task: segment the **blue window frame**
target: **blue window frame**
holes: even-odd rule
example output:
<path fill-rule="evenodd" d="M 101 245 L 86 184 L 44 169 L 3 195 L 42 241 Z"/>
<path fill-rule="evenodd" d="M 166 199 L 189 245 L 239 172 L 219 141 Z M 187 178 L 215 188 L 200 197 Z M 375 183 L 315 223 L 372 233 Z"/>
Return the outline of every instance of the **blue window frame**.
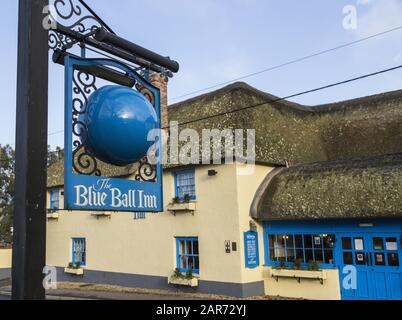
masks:
<path fill-rule="evenodd" d="M 60 209 L 60 190 L 58 189 L 52 189 L 50 192 L 50 209 L 51 209 L 55 210 Z"/>
<path fill-rule="evenodd" d="M 73 238 L 72 241 L 72 261 L 75 265 L 75 263 L 80 263 L 81 267 L 86 265 L 86 239 L 84 238 Z"/>
<path fill-rule="evenodd" d="M 193 273 L 199 274 L 199 242 L 197 237 L 177 237 L 176 240 L 176 249 L 177 267 L 180 272 L 188 272 L 191 268 Z"/>
<path fill-rule="evenodd" d="M 331 267 L 335 266 L 334 255 L 335 234 L 321 234 L 299 233 L 288 233 L 284 234 L 268 234 L 268 265 L 277 266 L 284 263 L 287 266 L 293 266 L 296 260 L 300 262 L 301 266 L 306 267 L 312 261 L 316 262 L 321 267 Z"/>
<path fill-rule="evenodd" d="M 196 199 L 195 186 L 195 169 L 193 168 L 191 169 L 182 170 L 174 172 L 175 192 L 175 196 L 182 200 L 184 199 L 186 195 L 190 196 L 191 201 Z"/>

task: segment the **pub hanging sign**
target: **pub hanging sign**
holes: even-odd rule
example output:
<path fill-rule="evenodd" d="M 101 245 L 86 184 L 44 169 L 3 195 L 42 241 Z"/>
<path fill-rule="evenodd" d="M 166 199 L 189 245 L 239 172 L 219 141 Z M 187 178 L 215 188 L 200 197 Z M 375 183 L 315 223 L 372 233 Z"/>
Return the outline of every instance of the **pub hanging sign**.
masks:
<path fill-rule="evenodd" d="M 140 212 L 163 212 L 162 183 L 162 167 L 158 159 L 161 141 L 159 133 L 161 129 L 160 114 L 160 91 L 129 67 L 117 61 L 105 59 L 87 59 L 70 56 L 65 56 L 65 157 L 64 169 L 65 189 L 65 209 L 71 210 L 127 211 Z M 116 70 L 131 80 L 131 86 L 117 85 L 113 82 L 98 87 L 98 78 L 87 70 Z M 156 137 L 153 142 L 148 140 L 151 136 Z"/>

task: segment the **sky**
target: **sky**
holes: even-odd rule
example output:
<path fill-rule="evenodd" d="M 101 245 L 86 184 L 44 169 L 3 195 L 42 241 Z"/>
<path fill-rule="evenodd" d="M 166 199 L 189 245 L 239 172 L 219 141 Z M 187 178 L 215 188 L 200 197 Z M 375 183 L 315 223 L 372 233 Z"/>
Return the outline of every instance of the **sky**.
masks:
<path fill-rule="evenodd" d="M 350 42 L 402 25 L 402 0 L 224 0 L 87 0 L 88 4 L 105 20 L 118 35 L 179 62 L 181 69 L 169 83 L 169 102 L 174 103 L 192 96 L 178 97 L 295 59 Z M 295 64 L 242 80 L 253 86 L 280 97 L 289 95 L 402 64 L 402 29 L 376 38 Z M 0 26 L 3 48 L 0 52 L 1 69 L 0 86 L 0 144 L 15 144 L 15 125 L 18 0 L 2 0 L 3 9 L 0 13 Z M 296 98 L 292 101 L 308 105 L 316 105 L 370 95 L 383 92 L 402 89 L 402 69 L 382 75 Z M 48 142 L 53 147 L 63 145 L 63 133 L 51 134 L 64 129 L 63 106 L 64 85 L 63 80 L 63 67 L 49 63 L 49 101 Z M 353 7 L 357 15 L 356 28 L 345 28 L 344 19 L 350 11 L 344 12 L 345 6 Z"/>

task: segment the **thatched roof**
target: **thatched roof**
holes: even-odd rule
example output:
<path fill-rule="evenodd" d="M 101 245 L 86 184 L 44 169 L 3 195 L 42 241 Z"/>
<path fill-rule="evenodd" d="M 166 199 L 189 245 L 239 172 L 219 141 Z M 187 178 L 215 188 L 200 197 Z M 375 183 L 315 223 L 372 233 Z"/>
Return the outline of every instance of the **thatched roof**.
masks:
<path fill-rule="evenodd" d="M 345 161 L 325 162 L 294 166 L 289 168 L 279 168 L 270 173 L 260 187 L 255 196 L 251 209 L 251 217 L 260 220 L 283 220 L 349 218 L 402 217 L 402 154 Z"/>
<path fill-rule="evenodd" d="M 169 121 L 175 120 L 182 123 L 259 104 L 257 108 L 252 108 L 185 125 L 179 128 L 192 128 L 198 130 L 200 137 L 202 129 L 256 129 L 256 161 L 279 165 L 283 165 L 287 162 L 295 164 L 368 157 L 402 152 L 402 102 L 402 90 L 336 103 L 321 106 L 309 107 L 286 101 L 269 102 L 279 100 L 275 96 L 259 91 L 244 83 L 239 82 L 210 93 L 173 105 L 169 107 Z"/>
<path fill-rule="evenodd" d="M 370 157 L 388 154 L 402 153 L 402 91 L 398 91 L 321 106 L 309 107 L 286 101 L 271 102 L 279 98 L 258 90 L 242 82 L 238 82 L 217 90 L 170 106 L 168 110 L 169 116 L 169 121 L 177 121 L 181 123 L 215 115 L 219 113 L 231 111 L 258 104 L 258 107 L 180 126 L 180 130 L 186 128 L 197 129 L 201 138 L 203 129 L 256 129 L 256 161 L 282 167 L 285 163 L 300 164 Z M 49 187 L 63 185 L 63 160 L 50 167 L 48 171 L 48 183 Z M 132 173 L 131 169 L 110 166 L 102 163 L 102 174 L 109 176 L 125 176 Z"/>
<path fill-rule="evenodd" d="M 49 188 L 56 187 L 60 187 L 64 185 L 64 159 L 61 159 L 49 167 L 47 171 L 47 185 Z M 98 164 L 98 169 L 102 172 L 102 176 L 109 177 L 127 177 L 136 172 L 136 167 L 131 166 L 127 166 L 121 167 L 109 165 L 103 162 L 99 161 Z"/>

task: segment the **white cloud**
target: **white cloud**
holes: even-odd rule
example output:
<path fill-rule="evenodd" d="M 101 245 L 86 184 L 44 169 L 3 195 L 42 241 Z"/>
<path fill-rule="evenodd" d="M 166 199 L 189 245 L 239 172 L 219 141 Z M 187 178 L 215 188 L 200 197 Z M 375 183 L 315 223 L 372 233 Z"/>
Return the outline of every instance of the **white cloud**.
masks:
<path fill-rule="evenodd" d="M 363 9 L 358 10 L 358 27 L 356 31 L 356 36 L 363 37 L 378 33 L 401 25 L 402 9 L 402 1 L 398 0 L 358 0 L 358 3 L 365 4 L 368 6 Z M 399 36 L 400 39 L 400 33 Z"/>
<path fill-rule="evenodd" d="M 366 5 L 371 3 L 377 0 L 358 0 L 357 3 L 359 5 Z"/>

